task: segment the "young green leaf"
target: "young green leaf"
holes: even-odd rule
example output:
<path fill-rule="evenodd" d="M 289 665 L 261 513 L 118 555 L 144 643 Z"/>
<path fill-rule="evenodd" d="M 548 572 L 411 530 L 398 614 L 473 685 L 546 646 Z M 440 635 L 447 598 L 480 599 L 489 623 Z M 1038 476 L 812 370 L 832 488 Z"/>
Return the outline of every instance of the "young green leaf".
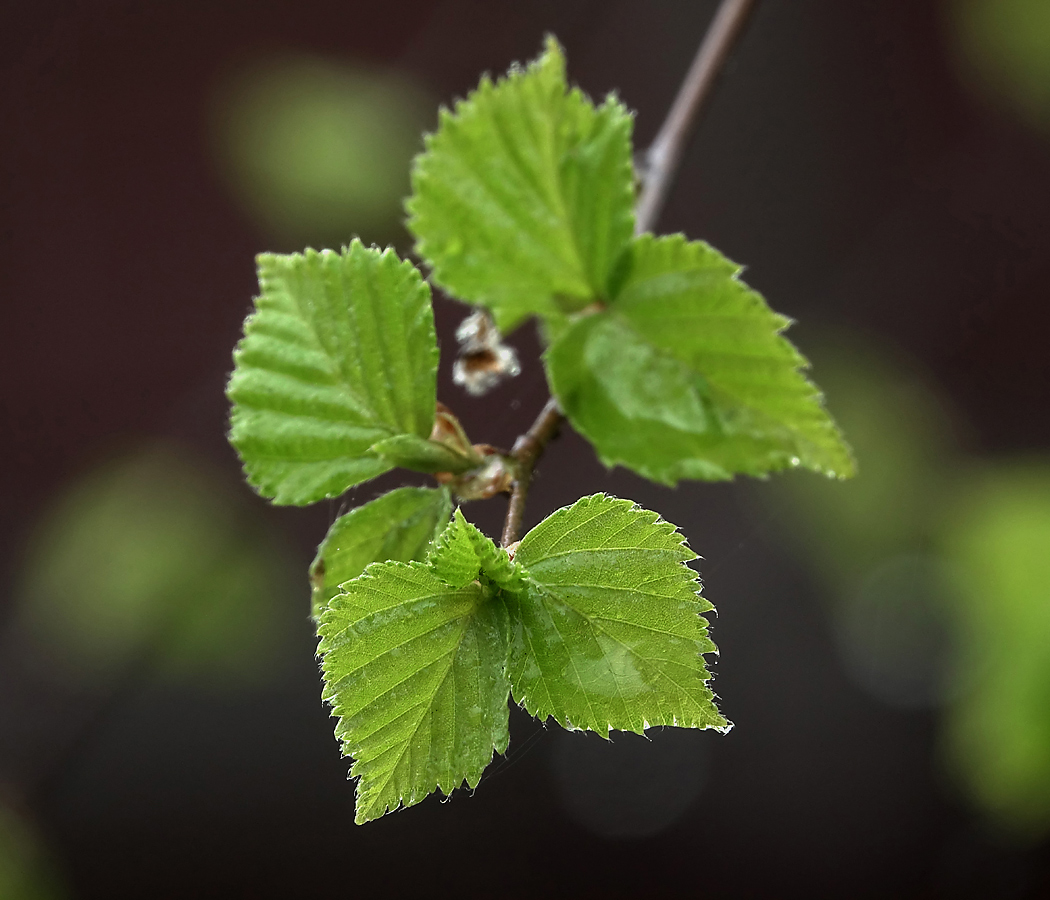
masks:
<path fill-rule="evenodd" d="M 851 453 L 824 407 L 820 393 L 801 372 L 809 364 L 780 333 L 790 321 L 769 309 L 762 297 L 738 279 L 739 268 L 703 242 L 688 242 L 680 235 L 659 238 L 644 235 L 634 239 L 621 280 L 608 307 L 559 331 L 545 358 L 551 388 L 574 427 L 590 440 L 606 465 L 622 464 L 653 480 L 671 484 L 683 478 L 722 480 L 739 473 L 757 475 L 799 465 L 825 474 L 848 478 L 855 471 Z"/>
<path fill-rule="evenodd" d="M 313 614 L 317 615 L 338 592 L 343 583 L 360 575 L 369 563 L 392 560 L 405 562 L 424 559 L 432 541 L 446 528 L 453 506 L 448 492 L 445 488 L 436 489 L 403 487 L 389 492 L 341 516 L 333 523 L 320 547 L 310 570 Z"/>
<path fill-rule="evenodd" d="M 444 581 L 452 587 L 461 588 L 478 579 L 481 567 L 481 563 L 470 536 L 471 525 L 467 521 L 458 507 L 453 514 L 448 526 L 434 542 L 426 559 L 428 566 Z"/>
<path fill-rule="evenodd" d="M 376 443 L 403 433 L 427 439 L 433 427 L 438 356 L 429 289 L 414 266 L 400 260 L 392 250 L 366 249 L 357 239 L 341 253 L 326 250 L 287 255 L 263 254 L 258 257 L 260 291 L 255 312 L 245 323 L 245 335 L 235 351 L 235 368 L 226 393 L 232 402 L 230 439 L 242 459 L 250 484 L 278 504 L 305 504 L 338 494 L 391 468 L 393 464 L 370 449 Z"/>
<path fill-rule="evenodd" d="M 494 586 L 504 590 L 521 590 L 525 576 L 520 566 L 511 560 L 506 550 L 497 546 L 466 519 L 458 507 L 447 528 L 432 546 L 427 561 L 443 579 L 453 586 L 460 587 L 481 576 Z"/>
<path fill-rule="evenodd" d="M 472 581 L 461 587 L 452 587 L 428 564 L 391 562 L 372 565 L 364 574 L 344 585 L 344 592 L 333 598 L 321 616 L 319 629 L 325 699 L 332 705 L 344 754 L 355 757 L 350 776 L 358 778 L 356 822 L 363 823 L 394 809 L 415 804 L 439 787 L 446 795 L 462 783 L 475 787 L 494 752 L 504 752 L 509 742 L 504 608 L 481 583 Z"/>
<path fill-rule="evenodd" d="M 628 501 L 596 494 L 552 514 L 524 537 L 514 558 L 528 573 L 523 591 L 505 597 L 511 624 L 508 668 L 516 701 L 541 719 L 552 715 L 562 726 L 587 729 L 606 735 L 611 728 L 639 732 L 652 725 L 674 725 L 727 730 L 731 726 L 716 708 L 701 654 L 714 651 L 702 613 L 714 607 L 700 596 L 698 576 L 685 563 L 695 557 L 673 525 Z"/>
<path fill-rule="evenodd" d="M 438 131 L 426 138 L 426 151 L 415 161 L 412 196 L 408 203 L 409 227 L 417 239 L 416 251 L 433 267 L 433 280 L 460 299 L 488 307 L 505 333 L 532 314 L 555 316 L 606 297 L 612 272 L 633 231 L 634 186 L 631 159 L 631 116 L 613 96 L 596 108 L 581 91 L 567 89 L 564 54 L 555 40 L 549 37 L 544 53 L 525 69 L 515 68 L 497 83 L 483 77 L 478 89 L 452 111 L 442 110 Z"/>

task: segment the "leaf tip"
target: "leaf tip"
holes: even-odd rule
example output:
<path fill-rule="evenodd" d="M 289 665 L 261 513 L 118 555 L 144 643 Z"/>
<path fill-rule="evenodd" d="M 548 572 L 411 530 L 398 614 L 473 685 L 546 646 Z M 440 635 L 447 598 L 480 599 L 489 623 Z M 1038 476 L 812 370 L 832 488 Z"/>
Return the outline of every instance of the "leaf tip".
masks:
<path fill-rule="evenodd" d="M 537 62 L 550 60 L 559 65 L 564 70 L 566 58 L 564 49 L 558 39 L 552 32 L 547 32 L 544 37 L 542 54 Z"/>

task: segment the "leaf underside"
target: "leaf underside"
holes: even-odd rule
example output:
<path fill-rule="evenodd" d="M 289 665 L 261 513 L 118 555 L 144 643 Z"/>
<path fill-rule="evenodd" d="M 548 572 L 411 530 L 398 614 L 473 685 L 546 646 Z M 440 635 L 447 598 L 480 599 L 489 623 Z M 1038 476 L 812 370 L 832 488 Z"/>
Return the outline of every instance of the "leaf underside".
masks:
<path fill-rule="evenodd" d="M 401 434 L 378 442 L 370 448 L 372 452 L 392 465 L 415 471 L 431 473 L 440 472 L 461 473 L 479 465 L 480 459 L 468 457 L 439 442 L 421 438 L 412 434 Z"/>
<path fill-rule="evenodd" d="M 615 295 L 605 310 L 581 317 L 559 333 L 544 357 L 552 389 L 574 427 L 592 443 L 605 465 L 622 464 L 653 480 L 671 485 L 683 478 L 723 480 L 737 473 L 757 475 L 797 466 L 840 477 L 852 476 L 855 467 L 849 450 L 824 407 L 820 393 L 802 374 L 808 363 L 780 333 L 790 322 L 769 309 L 762 297 L 737 278 L 739 268 L 703 242 L 688 242 L 680 234 L 661 238 L 645 235 L 634 240 Z"/>
<path fill-rule="evenodd" d="M 479 87 L 450 111 L 442 109 L 438 130 L 426 138 L 426 148 L 414 164 L 408 226 L 417 239 L 416 250 L 432 267 L 434 281 L 459 299 L 488 307 L 505 334 L 530 315 L 559 316 L 607 295 L 612 272 L 634 229 L 634 192 L 631 156 L 632 117 L 613 96 L 597 108 L 577 89 L 567 89 L 564 54 L 555 40 L 549 39 L 544 53 L 525 69 L 514 69 L 497 83 L 483 77 Z"/>
<path fill-rule="evenodd" d="M 305 504 L 336 495 L 391 468 L 392 463 L 369 449 L 376 443 L 402 434 L 428 438 L 434 419 L 438 354 L 429 289 L 414 266 L 400 260 L 392 250 L 367 249 L 356 239 L 342 253 L 326 250 L 287 255 L 263 254 L 258 257 L 260 293 L 234 356 L 235 367 L 226 392 L 232 404 L 230 439 L 241 457 L 250 484 L 278 504 Z"/>
<path fill-rule="evenodd" d="M 342 583 L 359 576 L 371 562 L 423 560 L 432 542 L 444 529 L 450 519 L 452 504 L 448 491 L 444 488 L 436 489 L 404 487 L 389 492 L 338 518 L 330 528 L 310 569 L 312 588 L 312 606 L 315 617 L 339 591 Z"/>

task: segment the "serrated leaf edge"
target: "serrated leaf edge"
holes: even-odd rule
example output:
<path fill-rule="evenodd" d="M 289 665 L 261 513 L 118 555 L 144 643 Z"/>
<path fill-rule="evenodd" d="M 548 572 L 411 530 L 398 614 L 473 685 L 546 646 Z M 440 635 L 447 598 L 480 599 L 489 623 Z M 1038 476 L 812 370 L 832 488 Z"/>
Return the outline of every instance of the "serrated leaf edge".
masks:
<path fill-rule="evenodd" d="M 357 760 L 350 748 L 351 742 L 339 736 L 339 725 L 344 717 L 335 711 L 334 699 L 338 685 L 349 673 L 344 674 L 337 682 L 329 683 L 327 672 L 324 667 L 327 655 L 336 647 L 331 646 L 330 612 L 352 606 L 347 600 L 347 592 L 342 592 L 331 600 L 319 620 L 317 630 L 320 641 L 316 652 L 325 678 L 322 700 L 331 707 L 330 717 L 337 719 L 337 736 L 343 758 L 352 758 L 354 762 L 348 775 L 348 780 L 357 779 L 355 823 L 362 824 L 418 803 L 437 790 L 447 797 L 464 783 L 472 790 L 477 786 L 484 771 L 496 754 L 505 752 L 506 746 L 501 748 L 494 746 L 488 759 L 476 769 L 465 774 L 461 783 L 446 790 L 439 782 L 433 789 L 399 794 L 394 802 L 378 798 L 363 805 L 360 780 L 364 775 L 355 772 Z M 428 562 L 415 560 L 404 562 L 392 561 L 370 563 L 361 574 L 345 584 L 362 584 L 379 579 L 381 569 L 404 569 L 425 571 L 432 576 L 438 577 Z M 365 793 L 368 795 L 380 794 L 388 784 L 394 770 L 390 773 L 382 785 Z M 338 633 L 349 630 L 358 619 L 347 623 Z M 456 588 L 446 585 L 453 592 L 466 591 L 466 587 Z M 450 659 L 454 660 L 459 644 L 455 650 L 449 653 Z M 491 602 L 491 597 L 485 597 L 480 603 Z M 441 683 L 448 677 L 446 671 Z M 450 662 L 449 673 L 454 663 Z M 506 675 L 505 664 L 502 672 Z"/>

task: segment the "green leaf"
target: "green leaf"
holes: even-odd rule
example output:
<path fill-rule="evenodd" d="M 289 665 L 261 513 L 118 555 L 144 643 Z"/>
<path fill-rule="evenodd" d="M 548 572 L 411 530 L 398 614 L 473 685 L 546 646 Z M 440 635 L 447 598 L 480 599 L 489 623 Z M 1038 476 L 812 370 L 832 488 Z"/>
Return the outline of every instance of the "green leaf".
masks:
<path fill-rule="evenodd" d="M 405 487 L 394 490 L 343 515 L 334 522 L 320 547 L 310 570 L 313 612 L 315 617 L 339 591 L 343 583 L 360 575 L 370 562 L 423 560 L 432 541 L 444 530 L 453 508 L 447 489 Z"/>
<path fill-rule="evenodd" d="M 393 467 L 370 449 L 376 443 L 402 433 L 428 438 L 434 421 L 438 353 L 428 286 L 412 264 L 400 260 L 392 250 L 367 249 L 356 239 L 341 253 L 327 250 L 288 255 L 262 254 L 257 258 L 260 288 L 255 311 L 245 322 L 245 335 L 234 353 L 235 368 L 226 393 L 233 404 L 230 439 L 243 461 L 250 484 L 278 504 L 303 504 L 334 496 Z"/>
<path fill-rule="evenodd" d="M 438 130 L 426 139 L 426 151 L 415 161 L 408 225 L 417 239 L 416 251 L 433 267 L 433 280 L 458 298 L 488 307 L 505 333 L 532 314 L 555 316 L 608 296 L 611 275 L 634 230 L 634 193 L 631 157 L 631 115 L 613 96 L 596 108 L 580 90 L 566 88 L 564 53 L 551 37 L 543 54 L 525 69 L 514 68 L 498 83 L 484 77 L 475 91 L 452 111 L 442 110 Z"/>
<path fill-rule="evenodd" d="M 517 595 L 505 595 L 512 628 L 508 668 L 516 701 L 539 718 L 553 717 L 565 727 L 588 729 L 607 735 L 610 728 L 638 732 L 655 725 L 674 725 L 727 730 L 731 726 L 716 708 L 701 654 L 714 651 L 702 613 L 713 608 L 699 593 L 698 576 L 685 563 L 695 557 L 673 525 L 628 501 L 597 494 L 553 513 L 522 539 L 514 560 L 527 571 L 526 587 Z"/>
<path fill-rule="evenodd" d="M 510 559 L 505 549 L 496 546 L 494 542 L 466 520 L 461 511 L 457 508 L 446 530 L 434 544 L 428 557 L 428 562 L 445 581 L 455 587 L 462 587 L 480 576 L 496 587 L 505 590 L 520 590 L 524 581 L 524 574 L 520 566 Z"/>
<path fill-rule="evenodd" d="M 389 562 L 370 566 L 363 575 L 347 583 L 322 614 L 319 630 L 325 688 L 323 698 L 332 705 L 344 754 L 355 757 L 350 776 L 358 778 L 356 822 L 364 823 L 400 806 L 414 805 L 439 787 L 446 795 L 464 782 L 474 788 L 494 752 L 505 752 L 508 742 L 508 683 L 506 675 L 505 608 L 482 583 L 472 582 L 458 588 L 450 586 L 428 564 Z"/>
<path fill-rule="evenodd" d="M 524 586 L 525 574 L 522 566 L 510 558 L 506 549 L 497 545 L 471 525 L 469 535 L 480 561 L 483 579 L 501 590 L 513 592 L 521 590 Z"/>
<path fill-rule="evenodd" d="M 401 434 L 378 442 L 370 448 L 371 452 L 393 465 L 415 471 L 428 473 L 441 472 L 460 473 L 479 466 L 483 461 L 482 457 L 476 453 L 471 457 L 459 453 L 444 444 L 409 434 Z"/>
<path fill-rule="evenodd" d="M 475 550 L 473 541 L 469 538 L 471 526 L 457 507 L 448 525 L 432 546 L 427 558 L 427 563 L 440 578 L 452 587 L 462 588 L 479 577 L 481 562 Z"/>
<path fill-rule="evenodd" d="M 780 333 L 790 321 L 769 309 L 762 297 L 737 278 L 739 268 L 703 242 L 688 242 L 680 235 L 657 238 L 645 234 L 635 239 L 614 297 L 604 311 L 578 318 L 568 329 L 560 330 L 545 357 L 551 388 L 574 427 L 592 442 L 605 465 L 622 464 L 653 480 L 671 485 L 683 478 L 722 480 L 739 473 L 757 475 L 798 465 L 838 478 L 853 475 L 854 462 L 818 391 L 802 374 L 808 363 Z"/>

